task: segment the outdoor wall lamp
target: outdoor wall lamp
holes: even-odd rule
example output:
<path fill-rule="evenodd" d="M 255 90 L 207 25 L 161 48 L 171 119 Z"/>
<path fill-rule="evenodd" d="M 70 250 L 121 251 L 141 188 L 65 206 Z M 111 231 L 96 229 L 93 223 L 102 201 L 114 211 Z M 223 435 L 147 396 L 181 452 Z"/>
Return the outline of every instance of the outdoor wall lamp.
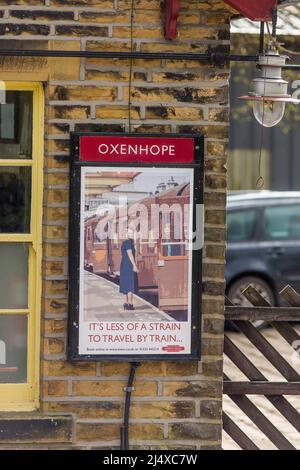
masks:
<path fill-rule="evenodd" d="M 269 44 L 266 52 L 258 57 L 258 66 L 261 70 L 261 77 L 253 79 L 253 91 L 246 96 L 239 97 L 239 99 L 249 101 L 253 103 L 253 112 L 256 119 L 263 127 L 272 127 L 276 125 L 280 122 L 284 115 L 286 103 L 290 102 L 294 104 L 299 104 L 300 100 L 294 98 L 288 94 L 288 82 L 282 79 L 282 67 L 285 67 L 287 56 L 279 54 L 277 50 L 273 44 Z"/>

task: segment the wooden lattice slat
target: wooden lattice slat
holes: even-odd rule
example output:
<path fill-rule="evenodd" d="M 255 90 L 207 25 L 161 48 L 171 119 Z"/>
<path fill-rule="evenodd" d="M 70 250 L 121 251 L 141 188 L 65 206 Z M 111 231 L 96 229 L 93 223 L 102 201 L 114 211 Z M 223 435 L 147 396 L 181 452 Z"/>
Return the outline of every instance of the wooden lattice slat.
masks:
<path fill-rule="evenodd" d="M 235 324 L 251 342 L 268 360 L 281 374 L 286 380 L 291 381 L 300 381 L 300 375 L 296 371 L 264 337 L 250 322 L 236 321 L 235 320 Z"/>
<path fill-rule="evenodd" d="M 223 426 L 224 430 L 239 446 L 241 448 L 244 450 L 259 450 L 259 449 L 250 439 L 236 424 L 226 413 L 223 413 Z"/>
<path fill-rule="evenodd" d="M 246 376 L 250 381 L 257 382 L 266 382 L 266 378 L 252 362 L 247 358 L 243 352 L 239 350 L 235 344 L 227 337 L 225 337 L 224 350 L 225 353 L 231 360 Z M 266 397 L 271 404 L 293 425 L 298 432 L 300 432 L 300 419 L 298 411 L 282 396 L 278 393 L 278 394 L 272 396 L 268 395 Z M 227 382 L 225 382 L 224 388 L 226 391 Z M 231 382 L 229 383 L 233 384 L 236 382 Z"/>
<path fill-rule="evenodd" d="M 283 289 L 282 290 L 280 293 L 281 298 L 285 300 L 291 307 L 300 307 L 300 296 L 292 287 L 288 285 Z"/>
<path fill-rule="evenodd" d="M 290 324 L 286 322 L 274 322 L 273 320 L 272 325 L 283 338 L 287 341 L 289 345 L 293 346 L 293 342 L 300 340 L 300 337 Z M 248 286 L 242 293 L 253 306 L 272 307 L 262 296 L 259 292 L 251 286 Z M 298 303 L 300 300 L 300 296 L 288 285 L 282 292 L 294 305 L 299 306 Z"/>
<path fill-rule="evenodd" d="M 224 373 L 224 391 L 231 399 L 278 449 L 285 450 L 296 449 L 288 439 L 268 418 L 268 412 L 273 413 L 268 409 L 263 412 L 245 395 L 264 396 L 296 430 L 300 433 L 300 413 L 283 395 L 295 396 L 300 395 L 300 376 L 297 372 L 253 325 L 250 321 L 259 320 L 267 321 L 279 334 L 281 338 L 293 347 L 295 341 L 300 341 L 300 336 L 289 322 L 300 321 L 300 296 L 295 290 L 288 286 L 281 291 L 280 296 L 291 307 L 271 307 L 267 301 L 251 285 L 242 293 L 254 307 L 246 307 L 234 306 L 230 300 L 226 299 L 225 319 L 234 323 L 253 345 L 277 370 L 288 382 L 269 382 L 261 371 L 245 355 L 234 342 L 225 335 L 224 352 L 235 365 L 250 381 L 231 381 Z M 231 438 L 243 449 L 258 449 L 236 422 L 224 411 L 224 429 Z"/>
<path fill-rule="evenodd" d="M 238 390 L 234 390 L 234 393 L 228 393 L 224 387 L 224 391 L 239 408 L 250 418 L 257 428 L 261 430 L 276 447 L 280 450 L 296 450 L 295 448 L 287 439 L 273 424 L 257 407 L 252 401 L 243 394 L 239 394 Z M 231 382 L 225 374 L 226 382 L 227 383 L 223 383 L 225 388 L 225 385 L 229 386 Z M 233 385 L 237 385 L 234 382 Z"/>

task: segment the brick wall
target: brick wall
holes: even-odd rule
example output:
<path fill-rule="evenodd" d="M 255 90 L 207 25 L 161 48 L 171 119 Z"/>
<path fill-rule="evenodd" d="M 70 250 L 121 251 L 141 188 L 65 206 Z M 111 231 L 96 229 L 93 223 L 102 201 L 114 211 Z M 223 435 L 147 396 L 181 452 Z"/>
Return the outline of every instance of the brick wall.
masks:
<path fill-rule="evenodd" d="M 133 68 L 132 97 L 132 123 L 134 132 L 188 132 L 205 134 L 205 244 L 204 261 L 202 362 L 146 362 L 139 368 L 133 397 L 130 439 L 132 446 L 140 448 L 220 448 L 221 430 L 224 264 L 225 241 L 226 151 L 228 132 L 228 69 L 194 61 L 135 60 Z M 46 446 L 85 448 L 118 448 L 123 408 L 124 388 L 129 370 L 128 364 L 107 362 L 71 364 L 66 361 L 67 313 L 68 202 L 69 198 L 69 131 L 128 131 L 128 97 L 129 61 L 96 59 L 0 59 L 0 70 L 8 75 L 18 73 L 18 79 L 44 79 L 46 92 L 44 223 L 42 335 L 41 348 L 41 410 L 43 414 L 73 414 L 72 433 L 65 439 L 60 438 L 52 444 L 43 441 Z M 0 0 L 0 48 L 18 47 L 84 50 L 130 50 L 130 0 Z M 164 41 L 160 0 L 136 0 L 134 31 L 134 48 L 138 51 L 206 52 L 209 48 L 219 51 L 229 51 L 229 8 L 221 1 L 182 0 L 178 41 Z M 21 447 L 39 447 L 28 438 Z"/>

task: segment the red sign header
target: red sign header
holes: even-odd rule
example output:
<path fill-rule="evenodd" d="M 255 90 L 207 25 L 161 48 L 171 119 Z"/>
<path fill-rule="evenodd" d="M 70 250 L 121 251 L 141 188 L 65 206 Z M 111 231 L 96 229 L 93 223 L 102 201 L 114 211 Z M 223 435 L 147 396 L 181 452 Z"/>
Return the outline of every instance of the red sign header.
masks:
<path fill-rule="evenodd" d="M 90 162 L 138 163 L 192 163 L 194 160 L 194 139 L 182 137 L 151 137 L 103 136 L 82 136 L 80 139 L 80 161 Z"/>

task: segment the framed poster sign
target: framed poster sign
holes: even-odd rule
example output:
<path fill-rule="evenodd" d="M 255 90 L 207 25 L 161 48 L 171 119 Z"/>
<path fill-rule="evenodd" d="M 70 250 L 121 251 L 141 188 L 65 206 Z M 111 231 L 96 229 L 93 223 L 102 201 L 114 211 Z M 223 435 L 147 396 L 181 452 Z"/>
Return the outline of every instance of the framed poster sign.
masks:
<path fill-rule="evenodd" d="M 80 360 L 98 360 L 197 359 L 200 353 L 201 277 L 203 234 L 203 138 L 187 135 L 132 135 L 72 134 L 70 235 L 69 336 L 69 359 L 73 361 Z"/>

